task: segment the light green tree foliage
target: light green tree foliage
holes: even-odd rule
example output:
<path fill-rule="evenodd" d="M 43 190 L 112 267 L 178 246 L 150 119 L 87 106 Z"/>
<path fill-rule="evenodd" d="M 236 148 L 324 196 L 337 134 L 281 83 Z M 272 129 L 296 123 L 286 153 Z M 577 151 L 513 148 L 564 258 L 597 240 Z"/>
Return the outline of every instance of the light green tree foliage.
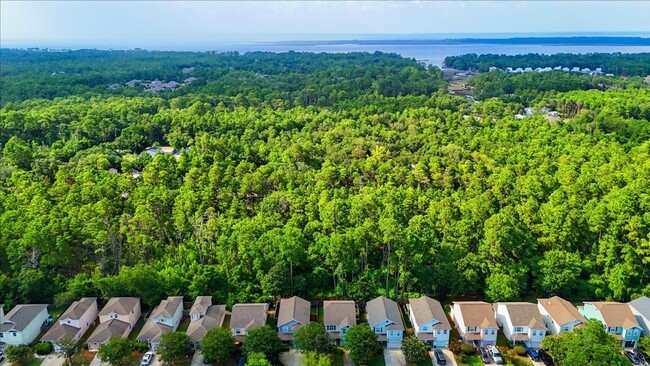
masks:
<path fill-rule="evenodd" d="M 246 354 L 257 353 L 262 353 L 267 359 L 272 360 L 276 359 L 282 347 L 277 331 L 266 324 L 265 326 L 250 329 L 245 336 L 244 347 Z"/>
<path fill-rule="evenodd" d="M 183 332 L 169 332 L 162 335 L 160 343 L 160 348 L 159 353 L 162 360 L 168 363 L 184 360 L 192 355 L 194 351 L 192 345 L 191 340 L 187 334 Z"/>
<path fill-rule="evenodd" d="M 350 328 L 346 334 L 345 347 L 348 349 L 351 360 L 356 364 L 361 365 L 367 365 L 376 354 L 381 351 L 381 346 L 377 338 L 377 336 L 368 325 L 355 325 Z"/>
<path fill-rule="evenodd" d="M 207 359 L 219 362 L 227 360 L 232 354 L 235 348 L 234 340 L 229 329 L 218 327 L 216 327 L 209 330 L 201 340 L 201 352 Z"/>
<path fill-rule="evenodd" d="M 254 352 L 247 355 L 246 366 L 270 366 L 272 365 L 267 359 L 263 352 Z"/>
<path fill-rule="evenodd" d="M 417 363 L 426 360 L 427 356 L 426 351 L 426 345 L 419 340 L 414 336 L 410 335 L 403 338 L 402 340 L 401 349 L 406 359 L 410 363 Z"/>
<path fill-rule="evenodd" d="M 331 342 L 323 324 L 318 322 L 311 322 L 304 325 L 298 329 L 294 336 L 294 346 L 302 352 L 315 352 L 321 354 L 326 354 L 330 352 L 332 348 Z"/>
<path fill-rule="evenodd" d="M 32 355 L 32 351 L 30 347 L 26 345 L 19 345 L 15 346 L 11 345 L 7 347 L 6 351 L 7 361 L 14 363 L 20 363 L 28 359 Z"/>
<path fill-rule="evenodd" d="M 302 366 L 330 366 L 332 362 L 330 357 L 328 355 L 320 353 L 308 351 L 305 354 L 302 361 Z"/>
<path fill-rule="evenodd" d="M 113 366 L 123 365 L 129 358 L 134 346 L 133 341 L 127 338 L 111 338 L 107 343 L 100 345 L 97 355 L 102 362 L 107 363 Z"/>
<path fill-rule="evenodd" d="M 555 336 L 547 336 L 542 342 L 542 347 L 549 352 L 560 366 L 581 365 L 594 365 L 598 366 L 615 365 L 621 366 L 629 364 L 627 360 L 620 352 L 620 342 L 610 335 L 606 333 L 603 324 L 596 320 L 589 320 L 583 328 L 577 328 L 572 332 L 565 332 Z"/>

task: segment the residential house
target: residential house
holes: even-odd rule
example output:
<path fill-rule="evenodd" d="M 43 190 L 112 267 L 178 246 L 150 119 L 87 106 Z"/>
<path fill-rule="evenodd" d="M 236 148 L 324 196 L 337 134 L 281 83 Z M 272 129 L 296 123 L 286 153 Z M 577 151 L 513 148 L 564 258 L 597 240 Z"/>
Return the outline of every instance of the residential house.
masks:
<path fill-rule="evenodd" d="M 176 331 L 181 320 L 183 308 L 183 299 L 180 295 L 175 297 L 169 297 L 161 302 L 151 313 L 147 321 L 144 325 L 138 337 L 139 341 L 147 343 L 153 351 L 157 351 L 159 347 L 161 336 L 166 333 Z"/>
<path fill-rule="evenodd" d="M 42 326 L 49 316 L 46 304 L 39 304 L 33 305 L 29 304 L 21 304 L 15 306 L 11 311 L 4 315 L 0 324 L 0 342 L 7 346 L 12 345 L 31 344 L 39 334 Z"/>
<path fill-rule="evenodd" d="M 246 304 L 237 304 L 233 306 L 231 314 L 230 327 L 235 341 L 242 342 L 245 336 L 250 329 L 260 327 L 265 325 L 267 321 L 268 311 L 268 303 L 248 303 Z"/>
<path fill-rule="evenodd" d="M 465 302 L 454 302 L 451 311 L 452 318 L 461 337 L 465 343 L 472 343 L 476 342 L 479 346 L 483 347 L 496 344 L 498 330 L 498 326 L 495 317 L 494 309 L 489 303 L 478 301 L 469 301 Z"/>
<path fill-rule="evenodd" d="M 380 296 L 370 301 L 366 304 L 367 318 L 369 325 L 377 335 L 379 341 L 389 349 L 400 348 L 403 335 L 405 328 L 398 304 L 394 301 L 382 296 Z"/>
<path fill-rule="evenodd" d="M 57 322 L 47 331 L 40 341 L 52 343 L 56 352 L 60 351 L 59 343 L 64 340 L 71 339 L 76 342 L 80 339 L 95 321 L 98 315 L 97 298 L 91 297 L 86 297 L 72 303 L 63 314 L 59 317 Z"/>
<path fill-rule="evenodd" d="M 283 341 L 293 341 L 293 336 L 300 327 L 310 322 L 311 305 L 310 302 L 296 296 L 294 296 L 288 299 L 281 299 L 277 323 L 279 337 Z"/>
<path fill-rule="evenodd" d="M 562 332 L 573 331 L 574 328 L 586 322 L 586 320 L 578 311 L 576 307 L 566 300 L 557 296 L 549 298 L 542 298 L 538 299 L 537 307 L 547 327 L 548 332 L 553 335 L 557 335 Z"/>
<path fill-rule="evenodd" d="M 536 348 L 541 347 L 541 342 L 546 335 L 547 328 L 545 324 L 542 316 L 538 309 L 536 304 L 521 302 L 500 302 L 496 304 L 496 320 L 498 325 L 502 327 L 505 337 L 513 343 L 518 341 L 523 342 L 526 346 Z"/>
<path fill-rule="evenodd" d="M 346 300 L 334 300 L 332 301 L 324 301 L 323 307 L 324 311 L 324 315 L 323 322 L 330 339 L 338 346 L 345 344 L 345 335 L 351 326 L 356 325 L 356 310 L 354 301 Z"/>
<path fill-rule="evenodd" d="M 199 348 L 201 340 L 206 335 L 208 331 L 216 327 L 222 327 L 225 318 L 226 310 L 225 305 L 212 305 L 212 296 L 199 296 L 196 299 L 190 311 L 190 324 L 186 332 L 192 341 L 195 348 Z"/>
<path fill-rule="evenodd" d="M 446 348 L 449 344 L 449 338 L 451 331 L 451 326 L 449 322 L 442 306 L 438 301 L 426 296 L 423 296 L 417 299 L 409 299 L 407 306 L 410 320 L 417 338 L 422 341 L 429 344 L 435 348 Z"/>
<path fill-rule="evenodd" d="M 87 340 L 88 349 L 91 351 L 97 351 L 101 345 L 106 343 L 113 338 L 118 338 L 127 337 L 135 326 L 141 315 L 141 308 L 140 299 L 136 297 L 115 297 L 110 299 L 99 313 L 99 324 L 95 330 Z"/>
<path fill-rule="evenodd" d="M 625 348 L 635 347 L 640 338 L 641 328 L 630 308 L 627 303 L 609 302 L 585 302 L 583 307 L 578 308 L 579 312 L 587 319 L 595 319 L 601 321 L 604 325 L 607 333 L 612 335 L 621 342 L 621 346 Z"/>
<path fill-rule="evenodd" d="M 644 296 L 629 302 L 628 304 L 637 321 L 641 327 L 643 331 L 643 336 L 650 337 L 650 298 Z"/>

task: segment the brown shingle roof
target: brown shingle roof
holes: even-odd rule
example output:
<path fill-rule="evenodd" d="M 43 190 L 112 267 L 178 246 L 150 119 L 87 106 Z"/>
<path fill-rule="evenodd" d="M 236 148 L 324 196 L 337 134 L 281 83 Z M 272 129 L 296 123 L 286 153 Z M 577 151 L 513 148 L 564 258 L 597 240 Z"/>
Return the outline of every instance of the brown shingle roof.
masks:
<path fill-rule="evenodd" d="M 351 326 L 356 325 L 356 313 L 354 301 L 344 300 L 336 300 L 334 301 L 324 301 L 324 317 L 323 321 L 325 325 L 336 325 L 340 328 L 349 325 Z"/>
<path fill-rule="evenodd" d="M 417 299 L 409 299 L 409 302 L 413 316 L 418 324 L 423 324 L 435 319 L 441 323 L 436 324 L 436 329 L 451 329 L 451 326 L 443 309 L 441 304 L 436 300 L 426 296 L 423 296 Z"/>
<path fill-rule="evenodd" d="M 172 318 L 179 306 L 182 306 L 182 302 L 183 298 L 179 296 L 173 297 L 169 296 L 166 300 L 162 300 L 160 304 L 155 308 L 150 317 L 154 319 L 159 317 Z"/>
<path fill-rule="evenodd" d="M 304 325 L 308 323 L 310 319 L 310 314 L 311 306 L 310 302 L 296 296 L 288 299 L 281 299 L 277 325 L 281 326 L 293 320 L 295 320 Z"/>
<path fill-rule="evenodd" d="M 206 314 L 206 313 L 208 309 L 212 304 L 212 297 L 210 296 L 198 296 L 195 300 L 191 309 L 189 313 L 190 315 L 197 314 L 202 314 L 200 315 Z"/>
<path fill-rule="evenodd" d="M 125 333 L 129 326 L 129 324 L 125 322 L 115 319 L 111 319 L 110 321 L 104 322 L 99 324 L 95 330 L 88 339 L 86 343 L 104 343 L 111 339 L 111 338 L 120 337 Z"/>
<path fill-rule="evenodd" d="M 515 326 L 524 326 L 533 329 L 541 329 L 546 330 L 547 328 L 539 311 L 536 304 L 521 302 L 510 302 L 506 303 L 498 303 L 498 305 L 506 306 L 512 325 Z"/>
<path fill-rule="evenodd" d="M 111 313 L 115 313 L 119 315 L 126 315 L 130 314 L 133 310 L 139 303 L 139 298 L 135 297 L 113 297 L 108 302 L 99 313 L 99 315 L 108 315 Z"/>
<path fill-rule="evenodd" d="M 598 308 L 604 321 L 607 326 L 620 326 L 626 329 L 633 327 L 641 328 L 628 305 L 624 303 L 612 302 L 591 302 L 597 308 Z"/>
<path fill-rule="evenodd" d="M 560 297 L 555 296 L 550 298 L 542 298 L 538 299 L 538 303 L 546 310 L 554 321 L 560 325 L 563 325 L 577 320 L 584 323 L 586 320 L 571 303 Z"/>
<path fill-rule="evenodd" d="M 479 301 L 470 301 L 466 302 L 454 302 L 454 304 L 458 304 L 465 326 L 476 326 L 482 328 L 498 328 L 494 314 L 492 305 L 488 303 Z"/>
<path fill-rule="evenodd" d="M 198 320 L 191 322 L 186 333 L 193 341 L 198 342 L 202 339 L 209 330 L 216 327 L 221 327 L 224 321 L 226 310 L 225 305 L 213 305 L 208 307 L 205 316 Z"/>
<path fill-rule="evenodd" d="M 97 298 L 91 297 L 83 298 L 77 301 L 74 301 L 60 317 L 59 319 L 63 320 L 67 318 L 77 320 L 81 318 L 92 305 L 96 303 Z"/>

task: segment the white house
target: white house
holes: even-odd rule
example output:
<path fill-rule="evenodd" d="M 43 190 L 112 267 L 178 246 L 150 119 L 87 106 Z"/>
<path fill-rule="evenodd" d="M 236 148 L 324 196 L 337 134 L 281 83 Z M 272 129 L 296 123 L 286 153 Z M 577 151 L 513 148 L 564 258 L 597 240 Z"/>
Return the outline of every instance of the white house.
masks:
<path fill-rule="evenodd" d="M 182 318 L 183 304 L 183 298 L 179 296 L 175 297 L 169 297 L 165 300 L 162 300 L 160 304 L 153 310 L 138 336 L 138 341 L 148 343 L 150 347 L 153 351 L 157 351 L 159 347 L 161 336 L 166 333 L 176 331 Z"/>
<path fill-rule="evenodd" d="M 259 327 L 264 326 L 266 323 L 268 315 L 268 303 L 247 303 L 245 304 L 237 304 L 233 306 L 231 314 L 230 326 L 233 337 L 237 342 L 242 342 L 248 330 Z"/>
<path fill-rule="evenodd" d="M 212 305 L 212 296 L 199 296 L 196 299 L 190 311 L 190 324 L 186 332 L 192 341 L 195 348 L 199 348 L 201 339 L 206 335 L 208 331 L 216 327 L 222 327 L 225 318 L 226 310 L 225 305 Z"/>
<path fill-rule="evenodd" d="M 650 335 L 650 298 L 644 296 L 629 302 L 628 304 L 637 321 L 643 330 L 644 336 L 649 337 Z"/>
<path fill-rule="evenodd" d="M 49 329 L 41 339 L 40 341 L 52 343 L 57 353 L 60 349 L 58 343 L 66 339 L 71 339 L 75 341 L 79 340 L 96 320 L 98 315 L 97 298 L 91 297 L 79 299 L 72 303 L 63 314 L 59 317 L 57 322 Z"/>
<path fill-rule="evenodd" d="M 460 335 L 464 342 L 469 343 L 477 342 L 482 347 L 496 344 L 498 330 L 498 326 L 495 317 L 494 310 L 489 303 L 478 301 L 468 301 L 464 302 L 454 302 L 451 311 L 452 318 Z"/>
<path fill-rule="evenodd" d="M 115 297 L 110 299 L 99 313 L 99 324 L 87 341 L 89 351 L 97 351 L 101 345 L 107 342 L 112 338 L 116 338 L 127 337 L 135 326 L 141 315 L 141 310 L 140 299 L 135 297 Z"/>
<path fill-rule="evenodd" d="M 323 322 L 330 339 L 337 345 L 345 345 L 345 334 L 350 327 L 356 325 L 356 311 L 355 302 L 348 300 L 335 300 L 333 301 L 324 301 L 323 307 L 324 311 Z"/>
<path fill-rule="evenodd" d="M 370 301 L 366 304 L 367 318 L 369 325 L 377 335 L 379 341 L 389 349 L 396 348 L 400 348 L 403 335 L 405 328 L 399 307 L 396 302 L 385 297 L 381 296 Z"/>
<path fill-rule="evenodd" d="M 416 337 L 420 340 L 429 344 L 435 348 L 444 348 L 448 347 L 451 330 L 451 326 L 449 322 L 442 306 L 438 301 L 426 296 L 423 296 L 417 299 L 409 299 L 407 306 L 410 321 L 413 326 Z"/>
<path fill-rule="evenodd" d="M 544 338 L 546 334 L 547 328 L 536 304 L 521 302 L 500 302 L 496 304 L 496 312 L 495 316 L 498 325 L 502 327 L 504 334 L 511 342 L 521 341 L 529 347 L 537 348 L 541 347 L 541 342 Z"/>
<path fill-rule="evenodd" d="M 281 299 L 277 323 L 279 338 L 284 341 L 293 341 L 293 336 L 298 329 L 310 321 L 311 306 L 310 302 L 296 296 L 288 299 Z"/>
<path fill-rule="evenodd" d="M 10 312 L 3 316 L 0 326 L 0 341 L 6 345 L 10 345 L 31 344 L 41 331 L 41 327 L 48 317 L 47 306 L 49 306 L 45 304 L 29 305 L 25 304 L 21 304 L 15 306 Z"/>
<path fill-rule="evenodd" d="M 556 335 L 562 332 L 572 331 L 577 326 L 587 321 L 578 311 L 576 307 L 566 300 L 557 296 L 549 298 L 539 298 L 537 304 L 538 310 L 542 316 L 547 327 L 548 332 L 553 335 Z"/>

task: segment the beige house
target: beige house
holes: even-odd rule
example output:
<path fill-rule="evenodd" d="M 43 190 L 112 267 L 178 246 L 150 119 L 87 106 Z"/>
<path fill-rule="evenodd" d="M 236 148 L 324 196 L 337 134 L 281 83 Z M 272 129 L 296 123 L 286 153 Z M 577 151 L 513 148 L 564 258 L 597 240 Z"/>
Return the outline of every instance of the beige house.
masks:
<path fill-rule="evenodd" d="M 442 306 L 439 301 L 426 296 L 423 296 L 417 299 L 409 299 L 407 306 L 410 320 L 416 336 L 419 340 L 437 348 L 444 348 L 448 347 L 451 330 L 451 326 L 449 322 Z"/>
<path fill-rule="evenodd" d="M 279 338 L 284 341 L 292 341 L 294 335 L 299 328 L 310 322 L 311 305 L 310 302 L 296 296 L 288 299 L 282 299 L 280 303 L 279 314 L 277 323 Z"/>
<path fill-rule="evenodd" d="M 75 341 L 79 340 L 96 320 L 98 315 L 97 298 L 83 298 L 72 303 L 64 313 L 60 316 L 58 320 L 45 334 L 40 341 L 52 343 L 56 351 L 59 351 L 59 347 L 58 342 L 67 339 L 71 339 Z"/>
<path fill-rule="evenodd" d="M 452 318 L 461 337 L 465 343 L 472 343 L 476 342 L 479 346 L 484 347 L 496 344 L 497 334 L 499 329 L 496 320 L 494 310 L 491 304 L 479 301 L 468 301 L 464 302 L 454 302 L 451 311 Z"/>
<path fill-rule="evenodd" d="M 237 304 L 233 306 L 231 314 L 230 327 L 235 341 L 242 342 L 248 330 L 266 325 L 268 314 L 268 303 L 248 303 L 246 304 Z"/>
<path fill-rule="evenodd" d="M 169 297 L 161 302 L 151 313 L 147 321 L 144 325 L 138 337 L 138 341 L 148 343 L 152 351 L 158 351 L 161 338 L 163 334 L 176 331 L 182 318 L 183 304 L 183 298 L 179 296 L 176 297 Z"/>
<path fill-rule="evenodd" d="M 97 351 L 101 345 L 107 342 L 112 338 L 127 337 L 135 326 L 141 315 L 141 310 L 140 299 L 135 297 L 116 297 L 110 299 L 99 314 L 99 324 L 87 341 L 89 351 Z"/>
<path fill-rule="evenodd" d="M 356 309 L 354 301 L 344 300 L 335 300 L 333 301 L 324 301 L 324 317 L 323 322 L 330 339 L 338 346 L 345 344 L 345 335 L 349 328 L 356 325 Z"/>
<path fill-rule="evenodd" d="M 212 305 L 212 296 L 199 296 L 196 299 L 190 311 L 190 324 L 186 332 L 192 341 L 195 348 L 199 348 L 201 339 L 206 335 L 208 331 L 216 327 L 222 327 L 225 318 L 226 310 L 225 305 Z"/>
<path fill-rule="evenodd" d="M 572 331 L 576 327 L 586 322 L 586 320 L 578 311 L 576 307 L 566 300 L 557 296 L 549 298 L 542 298 L 538 299 L 537 307 L 544 320 L 546 326 L 550 334 L 555 335 L 564 332 Z"/>

